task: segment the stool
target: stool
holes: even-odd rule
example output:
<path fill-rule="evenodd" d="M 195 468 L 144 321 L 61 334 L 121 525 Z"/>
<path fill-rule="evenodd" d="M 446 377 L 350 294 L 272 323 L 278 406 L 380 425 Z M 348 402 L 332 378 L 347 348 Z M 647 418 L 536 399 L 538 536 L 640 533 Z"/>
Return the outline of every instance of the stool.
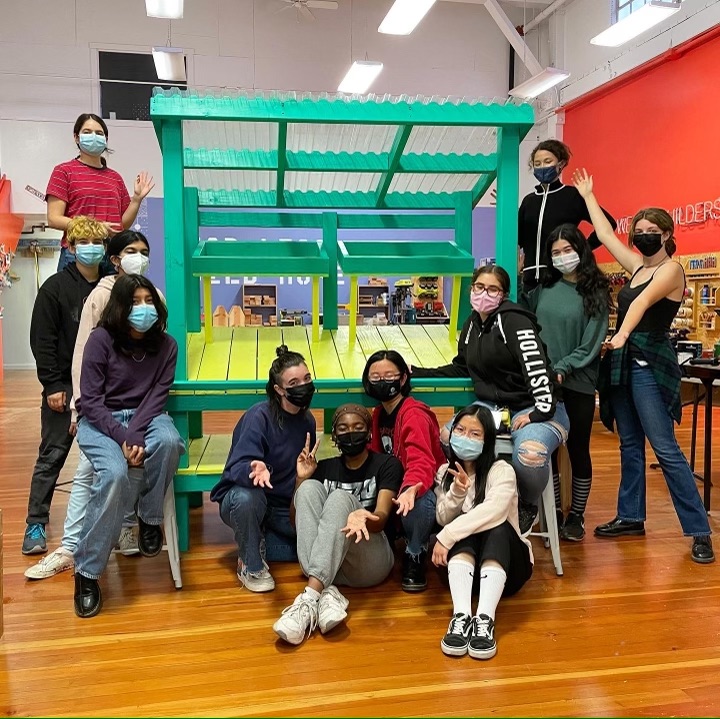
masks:
<path fill-rule="evenodd" d="M 165 539 L 165 544 L 163 548 L 168 552 L 170 567 L 172 576 L 176 589 L 182 589 L 182 580 L 180 566 L 180 557 L 178 539 L 178 533 L 173 483 L 172 480 L 168 487 L 165 495 L 163 509 L 164 519 L 163 524 Z"/>
<path fill-rule="evenodd" d="M 557 576 L 563 576 L 563 571 L 560 554 L 559 532 L 556 513 L 552 469 L 552 462 L 548 463 L 548 480 L 539 500 L 539 510 L 540 532 L 530 532 L 529 536 L 537 536 L 543 538 L 546 549 L 550 548 Z M 496 447 L 496 455 L 512 455 L 513 444 L 511 436 L 497 436 Z"/>

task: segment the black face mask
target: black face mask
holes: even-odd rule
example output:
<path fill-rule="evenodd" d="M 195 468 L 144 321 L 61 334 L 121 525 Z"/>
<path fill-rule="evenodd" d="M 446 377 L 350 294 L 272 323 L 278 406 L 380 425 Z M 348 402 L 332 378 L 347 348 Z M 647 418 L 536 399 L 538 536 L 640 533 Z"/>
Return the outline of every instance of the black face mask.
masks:
<path fill-rule="evenodd" d="M 401 379 L 391 381 L 387 380 L 380 380 L 376 382 L 367 382 L 365 386 L 365 391 L 368 396 L 381 402 L 392 400 L 400 394 L 401 390 Z"/>
<path fill-rule="evenodd" d="M 649 257 L 655 255 L 662 247 L 662 233 L 642 233 L 640 234 L 636 234 L 633 238 L 633 245 L 645 256 Z"/>
<path fill-rule="evenodd" d="M 336 445 L 342 454 L 349 457 L 354 457 L 359 455 L 366 449 L 369 439 L 369 431 L 353 431 L 335 435 Z"/>
<path fill-rule="evenodd" d="M 308 383 L 291 387 L 285 389 L 287 400 L 293 405 L 302 408 L 309 407 L 315 390 L 314 382 L 310 381 Z"/>

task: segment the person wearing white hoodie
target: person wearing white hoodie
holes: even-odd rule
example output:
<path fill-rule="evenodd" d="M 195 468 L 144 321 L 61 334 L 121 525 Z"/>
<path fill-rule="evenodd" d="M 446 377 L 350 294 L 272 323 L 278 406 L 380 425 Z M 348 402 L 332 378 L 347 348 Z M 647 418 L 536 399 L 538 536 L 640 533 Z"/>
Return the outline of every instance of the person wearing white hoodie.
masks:
<path fill-rule="evenodd" d="M 109 300 L 112 289 L 118 277 L 128 274 L 144 275 L 149 267 L 149 243 L 142 233 L 131 230 L 126 230 L 115 235 L 107 245 L 107 258 L 116 272 L 102 278 L 87 298 L 82 311 L 72 362 L 72 374 L 73 396 L 71 403 L 72 417 L 71 434 L 75 433 L 77 420 L 76 403 L 80 395 L 80 374 L 85 346 L 92 330 L 96 327 Z M 75 473 L 67 509 L 63 535 L 60 546 L 26 571 L 25 576 L 29 579 L 44 579 L 74 567 L 73 556 L 82 528 L 93 479 L 93 466 L 80 450 L 78 466 Z M 129 556 L 138 554 L 137 538 L 134 532 L 135 518 L 133 509 L 129 508 L 118 546 L 122 554 Z"/>

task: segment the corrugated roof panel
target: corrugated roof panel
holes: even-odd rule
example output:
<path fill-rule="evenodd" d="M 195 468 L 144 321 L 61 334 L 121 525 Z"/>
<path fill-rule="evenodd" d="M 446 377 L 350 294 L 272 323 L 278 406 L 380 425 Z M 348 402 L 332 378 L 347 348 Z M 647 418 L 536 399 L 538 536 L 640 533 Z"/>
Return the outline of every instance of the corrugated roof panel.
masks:
<path fill-rule="evenodd" d="M 367 192 L 374 191 L 380 179 L 380 175 L 369 173 L 337 173 L 303 172 L 287 172 L 285 178 L 285 189 L 289 191 L 316 192 Z"/>
<path fill-rule="evenodd" d="M 185 185 L 198 188 L 200 190 L 207 190 L 272 191 L 276 190 L 276 172 L 270 171 L 213 170 L 199 170 L 185 170 Z"/>
<path fill-rule="evenodd" d="M 198 149 L 277 150 L 278 124 L 271 122 L 233 122 L 190 120 L 183 120 L 183 140 L 185 148 Z"/>
<path fill-rule="evenodd" d="M 490 154 L 496 152 L 497 146 L 497 132 L 495 128 L 489 127 L 472 127 L 424 126 L 415 126 L 412 131 L 404 152 L 405 153 L 452 154 Z"/>
<path fill-rule="evenodd" d="M 381 125 L 315 124 L 291 123 L 288 127 L 287 144 L 287 149 L 291 151 L 349 152 L 374 153 L 380 153 L 390 151 L 396 132 L 396 127 Z"/>
<path fill-rule="evenodd" d="M 388 192 L 411 193 L 449 193 L 472 190 L 479 178 L 479 175 L 449 174 L 434 175 L 428 174 L 408 174 L 395 175 Z"/>

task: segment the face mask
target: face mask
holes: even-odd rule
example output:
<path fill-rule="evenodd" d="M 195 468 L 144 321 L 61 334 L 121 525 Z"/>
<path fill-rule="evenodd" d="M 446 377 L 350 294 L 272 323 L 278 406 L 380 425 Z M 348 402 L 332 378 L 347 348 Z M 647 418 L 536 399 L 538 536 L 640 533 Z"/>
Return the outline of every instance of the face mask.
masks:
<path fill-rule="evenodd" d="M 93 267 L 99 265 L 105 255 L 105 249 L 103 245 L 97 245 L 93 244 L 87 245 L 84 244 L 75 246 L 75 254 L 77 262 L 85 266 Z"/>
<path fill-rule="evenodd" d="M 649 257 L 655 255 L 662 247 L 662 233 L 656 232 L 658 233 L 648 233 L 636 234 L 633 238 L 633 245 L 645 256 Z"/>
<path fill-rule="evenodd" d="M 365 449 L 369 440 L 369 432 L 365 431 L 352 431 L 336 435 L 335 440 L 338 448 L 342 454 L 351 457 L 359 456 Z"/>
<path fill-rule="evenodd" d="M 145 275 L 149 267 L 149 258 L 141 253 L 135 253 L 123 256 L 120 261 L 120 266 L 126 274 L 130 274 Z"/>
<path fill-rule="evenodd" d="M 533 173 L 538 182 L 545 184 L 549 184 L 559 178 L 559 167 L 558 165 L 544 167 L 534 168 Z"/>
<path fill-rule="evenodd" d="M 502 293 L 494 297 L 491 297 L 484 291 L 479 293 L 471 293 L 471 306 L 477 313 L 489 314 L 496 310 L 504 299 Z"/>
<path fill-rule="evenodd" d="M 400 394 L 401 390 L 401 379 L 395 380 L 380 380 L 376 382 L 367 382 L 365 389 L 366 394 L 372 398 L 382 402 L 392 400 Z"/>
<path fill-rule="evenodd" d="M 128 321 L 133 328 L 139 332 L 145 333 L 158 321 L 158 314 L 156 308 L 152 305 L 144 304 L 134 306 L 131 311 L 128 317 Z"/>
<path fill-rule="evenodd" d="M 557 256 L 552 257 L 552 263 L 555 268 L 563 274 L 571 274 L 578 266 L 580 262 L 579 256 L 576 252 L 572 252 Z"/>
<path fill-rule="evenodd" d="M 315 390 L 314 382 L 310 381 L 308 383 L 287 388 L 285 390 L 287 400 L 293 405 L 297 407 L 304 408 L 309 407 Z"/>
<path fill-rule="evenodd" d="M 452 433 L 450 440 L 450 445 L 456 456 L 463 461 L 470 461 L 477 460 L 482 453 L 484 446 L 484 442 L 479 440 L 474 440 L 462 435 Z"/>
<path fill-rule="evenodd" d="M 95 133 L 84 133 L 79 135 L 78 145 L 82 151 L 92 156 L 99 156 L 107 149 L 107 141 L 104 135 L 99 135 Z"/>

